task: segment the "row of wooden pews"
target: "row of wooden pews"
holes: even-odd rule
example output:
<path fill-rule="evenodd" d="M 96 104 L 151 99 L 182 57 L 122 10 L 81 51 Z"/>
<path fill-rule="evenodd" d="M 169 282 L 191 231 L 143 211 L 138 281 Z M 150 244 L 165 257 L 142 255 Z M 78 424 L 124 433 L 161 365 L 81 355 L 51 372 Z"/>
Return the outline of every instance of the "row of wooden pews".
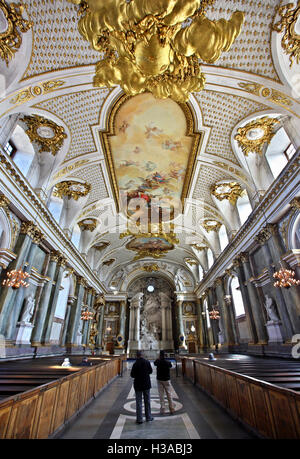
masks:
<path fill-rule="evenodd" d="M 186 356 L 181 358 L 183 375 L 187 377 L 197 386 L 203 390 L 221 405 L 236 419 L 240 421 L 261 437 L 272 438 L 300 439 L 300 361 L 294 359 L 289 360 L 273 358 L 268 358 L 231 354 L 220 354 L 215 356 L 215 360 L 209 360 L 208 356 Z"/>
<path fill-rule="evenodd" d="M 93 366 L 80 366 L 83 356 L 73 355 L 69 357 L 72 367 L 61 367 L 65 356 L 46 357 L 35 359 L 0 362 L 0 438 L 46 438 L 53 435 L 67 423 L 113 379 L 122 373 L 122 358 L 111 356 L 87 357 Z"/>

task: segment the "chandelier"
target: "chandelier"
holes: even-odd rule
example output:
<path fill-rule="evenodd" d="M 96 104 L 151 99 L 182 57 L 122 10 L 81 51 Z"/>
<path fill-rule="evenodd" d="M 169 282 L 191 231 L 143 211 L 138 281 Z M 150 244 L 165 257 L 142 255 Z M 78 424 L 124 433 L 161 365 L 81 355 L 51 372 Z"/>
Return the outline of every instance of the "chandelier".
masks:
<path fill-rule="evenodd" d="M 295 279 L 295 273 L 293 270 L 289 270 L 284 268 L 281 268 L 281 269 L 273 274 L 274 279 L 278 279 L 274 284 L 275 287 L 288 289 L 292 286 L 299 286 L 300 284 L 300 280 Z"/>
<path fill-rule="evenodd" d="M 11 287 L 16 289 L 20 287 L 25 287 L 26 289 L 29 285 L 30 284 L 25 281 L 29 278 L 29 273 L 25 272 L 24 273 L 21 269 L 19 270 L 12 270 L 8 272 L 7 273 L 7 278 L 3 281 L 2 285 L 4 286 Z"/>
<path fill-rule="evenodd" d="M 209 314 L 210 320 L 219 320 L 220 318 L 219 311 L 215 309 L 214 309 L 210 311 L 209 310 Z"/>
<path fill-rule="evenodd" d="M 83 308 L 81 311 L 81 320 L 88 321 L 88 320 L 92 320 L 93 318 L 93 312 L 89 311 L 88 310 L 87 308 Z"/>

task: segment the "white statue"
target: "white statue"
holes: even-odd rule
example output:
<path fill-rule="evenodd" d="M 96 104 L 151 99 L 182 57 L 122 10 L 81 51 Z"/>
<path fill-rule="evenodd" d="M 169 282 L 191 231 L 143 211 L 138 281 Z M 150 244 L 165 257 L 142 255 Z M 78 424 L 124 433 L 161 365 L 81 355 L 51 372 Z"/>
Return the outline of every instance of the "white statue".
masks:
<path fill-rule="evenodd" d="M 271 298 L 266 294 L 265 297 L 266 300 L 264 305 L 266 310 L 269 321 L 274 322 L 279 322 L 280 320 L 278 316 L 276 311 L 276 307 L 273 299 Z"/>
<path fill-rule="evenodd" d="M 21 317 L 21 322 L 30 323 L 32 317 L 34 312 L 35 304 L 35 300 L 33 296 L 29 296 L 26 300 L 25 303 L 24 310 Z"/>
<path fill-rule="evenodd" d="M 71 362 L 70 364 L 69 358 L 65 358 L 61 366 L 64 367 L 71 367 Z"/>

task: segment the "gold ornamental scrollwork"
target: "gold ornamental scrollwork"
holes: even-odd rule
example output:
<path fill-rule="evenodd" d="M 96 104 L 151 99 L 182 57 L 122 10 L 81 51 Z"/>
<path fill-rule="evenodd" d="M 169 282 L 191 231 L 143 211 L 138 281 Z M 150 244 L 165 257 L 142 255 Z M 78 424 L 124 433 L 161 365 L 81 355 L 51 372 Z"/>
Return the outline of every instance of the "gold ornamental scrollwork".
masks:
<path fill-rule="evenodd" d="M 38 115 L 33 116 L 25 116 L 20 120 L 26 123 L 27 127 L 26 133 L 32 142 L 36 142 L 40 146 L 39 152 L 51 152 L 55 157 L 59 150 L 63 145 L 64 141 L 67 137 L 63 127 L 59 126 L 52 121 Z"/>
<path fill-rule="evenodd" d="M 96 2 L 92 0 L 67 0 L 80 7 L 78 29 L 83 38 L 90 43 L 93 48 L 104 56 L 96 66 L 96 74 L 94 78 L 94 85 L 100 87 L 111 87 L 120 85 L 126 94 L 132 96 L 145 92 L 151 92 L 155 97 L 162 98 L 170 97 L 179 102 L 188 101 L 190 93 L 202 91 L 205 84 L 205 77 L 199 64 L 199 59 L 210 64 L 216 62 L 223 52 L 228 51 L 240 33 L 244 19 L 244 13 L 238 11 L 234 12 L 229 20 L 221 19 L 213 22 L 205 17 L 205 9 L 214 3 L 214 0 L 143 0 Z"/>
<path fill-rule="evenodd" d="M 256 153 L 262 156 L 263 152 L 263 149 L 266 144 L 269 145 L 272 139 L 275 134 L 274 129 L 275 125 L 280 122 L 274 118 L 265 117 L 255 120 L 254 120 L 247 124 L 243 127 L 238 129 L 236 134 L 235 139 L 246 157 L 250 153 Z"/>
<path fill-rule="evenodd" d="M 201 224 L 206 231 L 208 233 L 212 231 L 218 232 L 222 225 L 223 224 L 214 220 L 206 220 L 201 223 Z M 208 247 L 205 247 L 201 250 L 205 250 L 209 248 Z M 197 250 L 199 250 L 198 248 Z"/>
<path fill-rule="evenodd" d="M 160 268 L 159 267 L 157 264 L 153 264 L 149 265 L 143 265 L 141 269 L 146 272 L 158 272 Z"/>
<path fill-rule="evenodd" d="M 74 181 L 64 181 L 59 183 L 55 185 L 55 190 L 53 193 L 54 196 L 62 198 L 65 196 L 69 199 L 73 199 L 77 201 L 80 197 L 83 197 L 87 195 L 91 190 L 91 185 L 87 183 L 82 183 Z"/>
<path fill-rule="evenodd" d="M 211 188 L 211 192 L 217 199 L 221 201 L 223 200 L 227 200 L 233 205 L 235 205 L 238 198 L 241 197 L 244 192 L 244 191 L 241 187 L 237 182 L 223 182 L 225 183 L 216 184 Z"/>
<path fill-rule="evenodd" d="M 1 59 L 5 61 L 7 66 L 9 65 L 9 61 L 12 60 L 15 54 L 20 48 L 22 44 L 22 38 L 21 33 L 26 33 L 32 27 L 33 23 L 32 21 L 23 18 L 24 6 L 22 3 L 17 4 L 13 3 L 9 4 L 3 0 L 0 0 L 0 9 L 2 13 L 2 16 L 6 25 L 6 29 L 0 33 L 0 55 Z"/>
<path fill-rule="evenodd" d="M 96 229 L 98 221 L 96 219 L 92 219 L 88 218 L 90 219 L 83 220 L 79 222 L 78 221 L 78 225 L 82 231 L 89 231 L 93 232 Z"/>
<path fill-rule="evenodd" d="M 300 35 L 296 31 L 296 26 L 300 16 L 300 0 L 298 0 L 296 7 L 293 3 L 289 3 L 285 5 L 276 7 L 277 11 L 281 17 L 279 21 L 271 26 L 273 30 L 279 33 L 284 33 L 281 41 L 281 45 L 285 53 L 285 54 L 289 55 L 290 65 L 291 68 L 295 61 L 298 65 L 300 62 Z"/>

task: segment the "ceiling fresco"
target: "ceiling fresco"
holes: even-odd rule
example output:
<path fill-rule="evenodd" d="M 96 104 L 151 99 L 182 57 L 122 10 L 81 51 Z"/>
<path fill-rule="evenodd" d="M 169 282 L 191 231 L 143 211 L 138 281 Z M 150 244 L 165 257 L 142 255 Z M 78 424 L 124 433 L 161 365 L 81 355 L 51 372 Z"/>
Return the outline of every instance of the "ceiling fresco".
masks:
<path fill-rule="evenodd" d="M 143 209 L 139 209 L 139 216 L 148 218 L 148 210 L 151 206 L 153 212 L 151 221 L 155 224 L 155 209 L 159 207 L 166 210 L 166 220 L 170 220 L 169 208 L 174 209 L 174 216 L 182 211 L 181 204 L 191 176 L 191 171 L 193 162 L 194 138 L 188 134 L 188 128 L 186 116 L 180 105 L 170 99 L 159 100 L 154 98 L 149 92 L 126 100 L 119 109 L 115 117 L 115 133 L 109 137 L 112 171 L 116 184 L 116 190 L 122 208 L 127 207 L 127 215 L 132 216 L 136 211 L 136 206 L 131 198 L 143 198 Z"/>

